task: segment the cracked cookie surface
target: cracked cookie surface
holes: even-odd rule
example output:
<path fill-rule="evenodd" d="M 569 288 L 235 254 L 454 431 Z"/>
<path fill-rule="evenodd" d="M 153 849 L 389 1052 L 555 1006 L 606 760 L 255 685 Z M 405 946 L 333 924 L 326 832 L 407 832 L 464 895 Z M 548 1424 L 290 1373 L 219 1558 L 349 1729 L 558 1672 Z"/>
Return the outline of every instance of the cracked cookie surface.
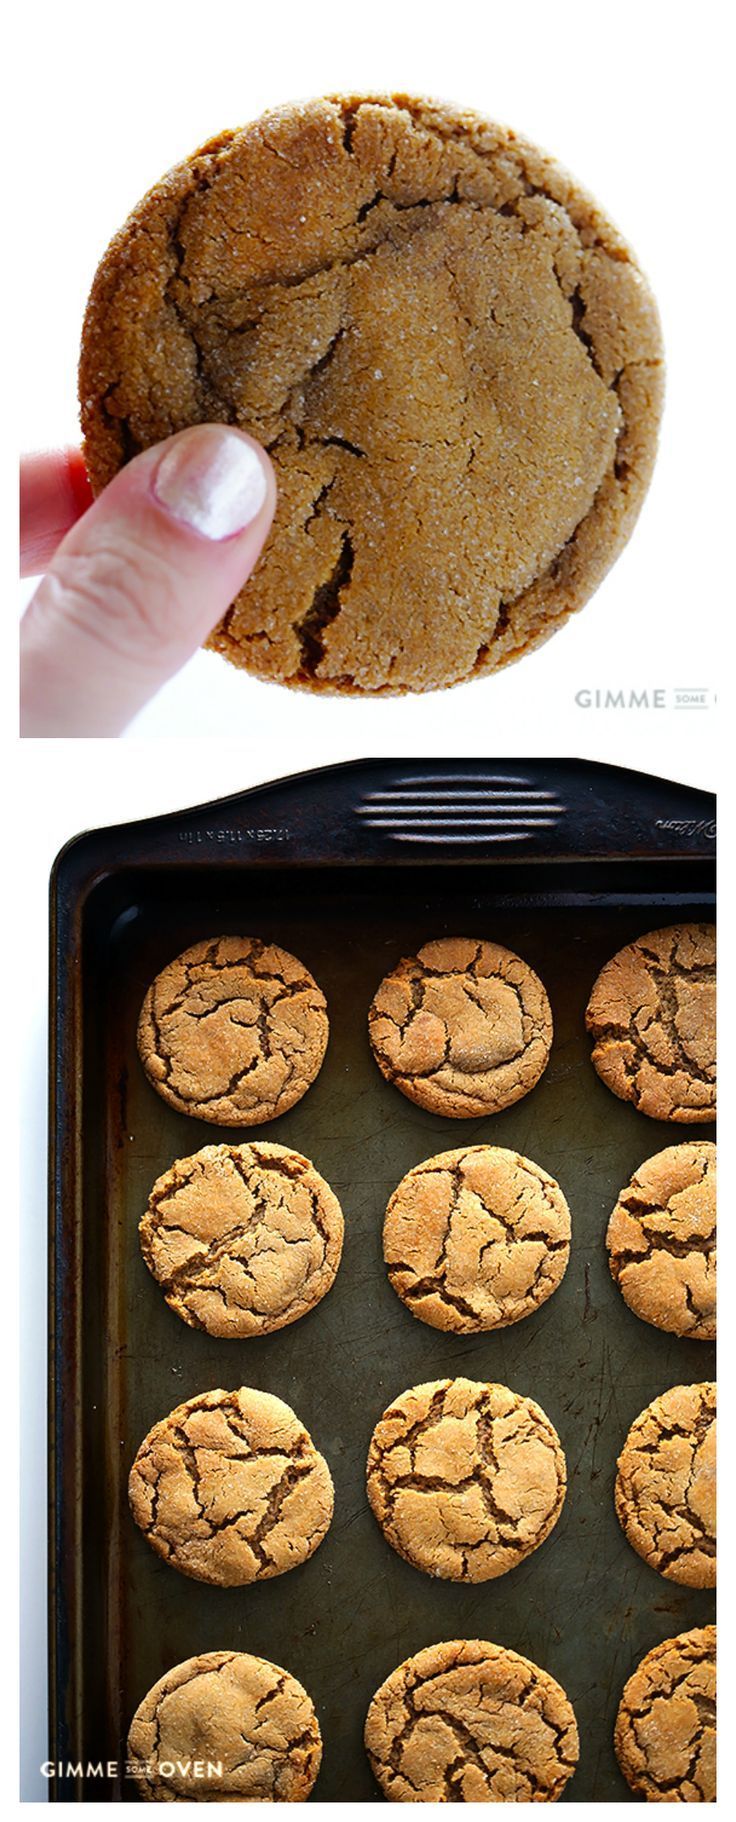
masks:
<path fill-rule="evenodd" d="M 178 1111 L 215 1124 L 242 1126 L 273 1120 L 300 1100 L 319 1073 L 327 1045 L 328 1025 L 325 997 L 304 965 L 285 950 L 256 938 L 228 936 L 198 942 L 180 955 L 155 978 L 144 999 L 138 1025 L 138 1051 L 147 1077 L 159 1094 Z"/>
<path fill-rule="evenodd" d="M 713 1341 L 716 1333 L 716 1146 L 710 1142 L 701 1141 L 668 1148 L 642 1164 L 620 1195 L 609 1222 L 606 1239 L 612 1276 L 629 1307 L 638 1317 L 663 1330 L 691 1339 Z"/>
<path fill-rule="evenodd" d="M 456 1378 L 416 1386 L 403 1393 L 384 1413 L 372 1435 L 367 1464 L 367 1491 L 372 1510 L 390 1545 L 412 1565 L 433 1576 L 456 1581 L 478 1582 L 494 1579 L 512 1569 L 544 1542 L 558 1520 L 566 1492 L 565 1458 L 555 1429 L 539 1405 L 506 1387 Z"/>
<path fill-rule="evenodd" d="M 245 1146 L 210 1146 L 176 1163 L 154 1185 L 139 1230 L 142 1256 L 161 1286 L 169 1306 L 191 1326 L 223 1338 L 270 1333 L 292 1323 L 310 1311 L 331 1288 L 340 1262 L 345 1225 L 337 1198 L 309 1160 L 293 1150 L 264 1142 Z"/>
<path fill-rule="evenodd" d="M 383 1250 L 391 1285 L 414 1316 L 433 1327 L 460 1332 L 488 1331 L 515 1323 L 536 1310 L 557 1288 L 568 1264 L 571 1226 L 568 1205 L 557 1182 L 534 1163 L 508 1150 L 485 1145 L 438 1154 L 413 1168 L 400 1183 L 388 1204 L 383 1231 Z"/>
<path fill-rule="evenodd" d="M 158 1802 L 201 1800 L 291 1802 L 306 1801 L 316 1780 L 323 1752 L 319 1724 L 309 1695 L 293 1675 L 266 1660 L 241 1652 L 219 1651 L 190 1658 L 169 1670 L 150 1690 L 133 1716 L 128 1739 L 128 1756 L 138 1768 L 133 1777 L 143 1799 Z M 220 1775 L 196 1777 L 179 1769 L 194 1762 L 222 1767 Z M 173 1775 L 162 1775 L 161 1765 L 173 1768 Z"/>
<path fill-rule="evenodd" d="M 299 1565 L 312 1555 L 329 1529 L 333 1508 L 333 1488 L 327 1464 L 291 1407 L 272 1395 L 245 1387 L 233 1391 L 214 1390 L 185 1401 L 151 1429 L 139 1448 L 128 1479 L 132 1515 L 155 1551 L 183 1574 L 215 1585 L 234 1586 L 270 1578 Z"/>
<path fill-rule="evenodd" d="M 557 1800 L 575 1770 L 580 1750 L 574 1711 L 563 1689 L 548 1673 L 518 1654 L 483 1640 L 459 1640 L 428 1647 L 402 1663 L 379 1688 L 370 1705 L 365 1726 L 365 1745 L 374 1774 L 389 1801 L 424 1802 L 536 1802 Z"/>
<path fill-rule="evenodd" d="M 86 462 L 95 494 L 134 454 L 189 424 L 218 420 L 247 430 L 269 449 L 278 484 L 277 517 L 259 565 L 207 643 L 261 677 L 306 689 L 371 695 L 442 688 L 507 663 L 539 644 L 592 594 L 632 531 L 653 467 L 662 394 L 662 347 L 655 303 L 625 241 L 577 182 L 536 147 L 472 112 L 402 95 L 337 97 L 286 106 L 209 142 L 149 191 L 112 242 L 96 274 L 83 329 L 79 387 Z"/>
<path fill-rule="evenodd" d="M 692 1629 L 664 1642 L 645 1655 L 625 1686 L 617 1716 L 614 1739 L 616 1754 L 623 1774 L 633 1791 L 647 1801 L 674 1802 L 716 1802 L 716 1626 Z"/>
<path fill-rule="evenodd" d="M 630 1544 L 645 1561 L 667 1579 L 696 1588 L 713 1587 L 716 1580 L 716 1388 L 712 1382 L 673 1387 L 647 1406 L 632 1425 L 618 1461 L 615 1488 L 616 1514 Z"/>
<path fill-rule="evenodd" d="M 716 1117 L 716 979 L 715 926 L 695 923 L 674 925 L 648 933 L 619 951 L 603 968 L 594 985 L 586 1013 L 587 1028 L 594 1038 L 592 1065 L 610 1090 L 651 1118 L 698 1124 Z"/>
<path fill-rule="evenodd" d="M 416 1104 L 433 1113 L 454 1118 L 470 1118 L 492 1113 L 512 1104 L 533 1089 L 547 1065 L 552 1041 L 552 1015 L 546 991 L 535 972 L 517 955 L 495 943 L 462 938 L 443 938 L 424 944 L 415 957 L 402 959 L 380 984 L 369 1011 L 369 1036 L 375 1059 L 385 1078 Z"/>

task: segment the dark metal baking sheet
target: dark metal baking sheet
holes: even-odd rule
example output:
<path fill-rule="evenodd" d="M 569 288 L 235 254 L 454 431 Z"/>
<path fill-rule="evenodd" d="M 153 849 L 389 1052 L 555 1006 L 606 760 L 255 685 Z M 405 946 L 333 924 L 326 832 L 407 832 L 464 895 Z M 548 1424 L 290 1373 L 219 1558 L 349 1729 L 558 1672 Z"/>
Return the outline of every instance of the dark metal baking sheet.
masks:
<path fill-rule="evenodd" d="M 290 1668 L 315 1699 L 325 1750 L 315 1799 L 365 1802 L 379 1798 L 361 1745 L 365 1711 L 376 1686 L 407 1654 L 445 1637 L 486 1637 L 527 1655 L 558 1677 L 574 1704 L 581 1735 L 581 1764 L 562 1801 L 628 1799 L 610 1742 L 620 1689 L 640 1655 L 669 1634 L 713 1618 L 713 1595 L 676 1586 L 649 1569 L 625 1543 L 611 1505 L 615 1459 L 632 1418 L 666 1386 L 713 1376 L 713 1349 L 663 1335 L 631 1315 L 610 1280 L 603 1242 L 608 1213 L 634 1167 L 663 1146 L 712 1129 L 657 1124 L 612 1097 L 592 1071 L 582 1015 L 597 970 L 623 942 L 661 923 L 713 914 L 713 800 L 609 767 L 539 762 L 367 763 L 312 775 L 175 817 L 82 837 L 59 858 L 52 891 L 52 964 L 51 1759 L 64 1762 L 119 1760 L 117 1779 L 62 1776 L 50 1788 L 57 1800 L 132 1800 L 124 1769 L 126 1727 L 139 1700 L 164 1670 L 192 1654 L 226 1647 L 254 1651 Z M 299 1105 L 267 1128 L 268 1137 L 308 1153 L 339 1195 L 347 1222 L 344 1257 L 333 1291 L 311 1315 L 274 1336 L 227 1343 L 187 1329 L 168 1308 L 138 1253 L 137 1224 L 153 1180 L 175 1158 L 216 1140 L 248 1136 L 178 1116 L 148 1087 L 135 1053 L 138 1006 L 155 971 L 197 938 L 232 931 L 263 933 L 303 958 L 327 994 L 332 1034 L 321 1076 Z M 501 1580 L 471 1587 L 429 1579 L 401 1560 L 383 1540 L 364 1498 L 364 1463 L 372 1426 L 390 1399 L 411 1383 L 457 1373 L 502 1381 L 540 1401 L 557 1427 L 568 1459 L 569 1491 L 559 1524 L 543 1547 Z M 244 1383 L 271 1390 L 293 1405 L 330 1463 L 336 1490 L 335 1520 L 322 1547 L 300 1570 L 251 1588 L 218 1591 L 182 1577 L 155 1556 L 128 1515 L 125 1479 L 146 1429 L 180 1400 L 207 1388 Z M 388 1196 L 407 1168 L 440 1149 L 483 1140 L 515 1148 L 557 1176 L 572 1208 L 573 1254 L 562 1287 L 536 1315 L 496 1335 L 453 1338 L 413 1320 L 388 1286 L 381 1255 L 381 1222 Z M 457 1122 L 423 1113 L 385 1083 L 368 1052 L 365 1014 L 378 981 L 399 955 L 442 933 L 490 936 L 514 948 L 538 970 L 550 994 L 556 1029 L 550 1065 L 537 1089 L 494 1118 Z M 539 826 L 534 789 L 563 809 Z"/>

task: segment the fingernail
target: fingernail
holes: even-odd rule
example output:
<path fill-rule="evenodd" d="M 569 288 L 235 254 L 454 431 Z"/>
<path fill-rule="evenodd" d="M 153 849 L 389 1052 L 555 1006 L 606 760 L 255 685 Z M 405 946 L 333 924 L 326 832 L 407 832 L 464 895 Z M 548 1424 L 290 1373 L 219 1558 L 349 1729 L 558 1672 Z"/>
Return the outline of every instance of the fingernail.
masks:
<path fill-rule="evenodd" d="M 244 530 L 257 516 L 266 499 L 267 483 L 263 465 L 252 446 L 238 433 L 223 427 L 209 425 L 195 428 L 181 435 L 161 459 L 152 483 L 155 498 L 178 520 L 212 541 L 222 540 Z"/>

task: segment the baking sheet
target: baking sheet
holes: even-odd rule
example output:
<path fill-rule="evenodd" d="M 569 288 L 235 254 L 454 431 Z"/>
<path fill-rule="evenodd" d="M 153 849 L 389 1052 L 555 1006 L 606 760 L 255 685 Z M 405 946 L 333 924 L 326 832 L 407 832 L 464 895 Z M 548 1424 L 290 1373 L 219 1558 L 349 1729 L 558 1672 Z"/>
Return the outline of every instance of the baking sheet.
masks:
<path fill-rule="evenodd" d="M 630 1313 L 608 1275 L 603 1234 L 617 1193 L 641 1161 L 666 1145 L 713 1130 L 655 1123 L 609 1094 L 591 1068 L 582 1015 L 597 970 L 624 942 L 661 923 L 713 914 L 710 902 L 684 890 L 691 874 L 657 863 L 562 871 L 531 866 L 304 867 L 291 879 L 279 867 L 151 866 L 126 871 L 124 853 L 89 896 L 80 928 L 78 1004 L 66 1036 L 79 1101 L 83 1293 L 77 1317 L 78 1359 L 56 1361 L 56 1417 L 76 1459 L 78 1523 L 70 1515 L 69 1485 L 60 1487 L 56 1549 L 74 1552 L 75 1607 L 57 1644 L 55 1752 L 124 1762 L 127 1726 L 138 1701 L 165 1670 L 190 1655 L 223 1648 L 249 1650 L 288 1667 L 309 1689 L 320 1719 L 325 1753 L 315 1800 L 380 1801 L 361 1743 L 365 1712 L 376 1687 L 405 1656 L 440 1639 L 481 1636 L 521 1652 L 558 1677 L 574 1705 L 581 1736 L 581 1762 L 562 1802 L 629 1800 L 613 1754 L 612 1727 L 622 1686 L 641 1655 L 665 1637 L 713 1618 L 713 1594 L 667 1583 L 626 1544 L 612 1509 L 614 1463 L 630 1422 L 650 1399 L 672 1384 L 714 1376 L 713 1349 L 660 1334 Z M 327 995 L 332 1035 L 321 1075 L 298 1106 L 257 1133 L 307 1153 L 336 1191 L 346 1216 L 345 1251 L 335 1287 L 311 1315 L 273 1336 L 228 1343 L 189 1329 L 169 1310 L 138 1253 L 137 1224 L 153 1181 L 172 1161 L 210 1142 L 248 1139 L 248 1132 L 193 1121 L 169 1109 L 146 1082 L 134 1048 L 138 1008 L 153 974 L 198 938 L 238 931 L 263 935 L 295 952 L 311 970 Z M 469 1587 L 428 1578 L 400 1559 L 385 1542 L 367 1506 L 363 1476 L 370 1431 L 389 1400 L 412 1383 L 458 1373 L 503 1382 L 540 1402 L 558 1429 L 568 1461 L 569 1489 L 562 1516 L 549 1540 L 517 1569 L 497 1581 Z M 329 1462 L 337 1492 L 333 1526 L 312 1560 L 286 1576 L 250 1588 L 218 1590 L 184 1578 L 156 1557 L 130 1518 L 125 1490 L 129 1465 L 148 1427 L 178 1402 L 204 1389 L 243 1383 L 270 1390 L 292 1404 Z M 436 1151 L 483 1141 L 514 1148 L 559 1179 L 573 1214 L 572 1258 L 561 1288 L 536 1315 L 496 1334 L 453 1338 L 414 1320 L 388 1285 L 381 1254 L 381 1222 L 388 1197 L 407 1169 Z M 369 1053 L 365 1018 L 376 985 L 399 956 L 444 933 L 490 937 L 517 950 L 540 974 L 550 994 L 556 1029 L 550 1065 L 536 1090 L 504 1114 L 469 1122 L 437 1118 L 411 1105 L 383 1080 Z M 57 1780 L 58 1798 L 134 1800 L 134 1786 L 121 1775 L 115 1780 Z"/>

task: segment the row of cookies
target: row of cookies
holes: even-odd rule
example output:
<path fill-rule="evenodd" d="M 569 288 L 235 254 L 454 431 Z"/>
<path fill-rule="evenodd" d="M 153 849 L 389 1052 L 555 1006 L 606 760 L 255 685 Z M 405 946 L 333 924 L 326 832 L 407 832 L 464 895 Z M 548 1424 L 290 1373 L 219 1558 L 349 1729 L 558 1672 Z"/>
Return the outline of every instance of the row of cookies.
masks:
<path fill-rule="evenodd" d="M 386 1540 L 414 1569 L 453 1582 L 478 1583 L 496 1579 L 512 1570 L 545 1542 L 559 1519 L 567 1491 L 566 1458 L 555 1426 L 537 1402 L 502 1385 L 455 1377 L 410 1387 L 392 1402 L 373 1429 L 367 1457 L 366 1484 L 370 1506 Z M 306 1561 L 324 1540 L 333 1518 L 334 1492 L 329 1466 L 293 1410 L 274 1395 L 243 1386 L 233 1391 L 213 1390 L 187 1399 L 154 1425 L 140 1444 L 129 1474 L 129 1499 L 133 1517 L 156 1554 L 186 1576 L 217 1586 L 236 1587 L 278 1576 Z M 631 1425 L 618 1461 L 614 1492 L 616 1515 L 629 1542 L 643 1559 L 669 1581 L 700 1588 L 716 1584 L 715 1385 L 706 1383 L 673 1387 L 654 1399 Z"/>
<path fill-rule="evenodd" d="M 210 1146 L 174 1163 L 153 1185 L 139 1228 L 142 1256 L 175 1313 L 191 1326 L 228 1339 L 266 1334 L 295 1322 L 319 1302 L 333 1285 L 342 1254 L 344 1223 L 337 1197 L 311 1162 L 298 1152 L 264 1142 Z M 490 1332 L 522 1320 L 546 1301 L 560 1285 L 569 1260 L 571 1229 L 569 1206 L 557 1181 L 535 1163 L 505 1148 L 475 1145 L 433 1156 L 409 1170 L 389 1199 L 383 1227 L 383 1250 L 390 1284 L 413 1315 L 433 1328 L 466 1333 Z M 716 1147 L 706 1140 L 667 1148 L 641 1165 L 618 1198 L 607 1228 L 610 1271 L 631 1310 L 656 1327 L 692 1339 L 713 1340 L 716 1316 Z"/>
<path fill-rule="evenodd" d="M 259 939 L 229 936 L 198 942 L 163 969 L 146 993 L 138 1024 L 138 1047 L 143 1066 L 156 1091 L 179 1112 L 223 1126 L 255 1125 L 278 1117 L 300 1101 L 321 1069 L 328 1041 L 327 1000 L 308 969 L 289 952 Z M 397 963 L 379 986 L 369 1009 L 368 1028 L 373 1054 L 382 1074 L 411 1101 L 437 1115 L 462 1119 L 492 1114 L 515 1103 L 536 1085 L 548 1064 L 553 1036 L 552 1012 L 546 990 L 534 970 L 514 952 L 488 940 L 442 937 Z M 653 1118 L 699 1124 L 714 1117 L 716 1101 L 715 1026 L 715 932 L 711 924 L 677 924 L 645 935 L 620 950 L 600 971 L 587 1004 L 586 1023 L 594 1041 L 592 1064 L 611 1091 Z"/>
<path fill-rule="evenodd" d="M 390 1802 L 533 1802 L 558 1800 L 575 1771 L 580 1750 L 575 1712 L 564 1690 L 550 1674 L 516 1652 L 483 1640 L 453 1640 L 427 1647 L 402 1663 L 383 1682 L 370 1703 L 364 1729 L 365 1747 L 375 1778 Z M 311 1698 L 295 1677 L 281 1667 L 249 1654 L 219 1650 L 184 1661 L 167 1672 L 148 1692 L 133 1716 L 128 1739 L 128 1771 L 146 1800 L 305 1801 L 315 1784 L 322 1758 L 321 1730 Z M 621 1770 L 634 1793 L 651 1801 L 713 1801 L 715 1797 L 715 1742 L 716 1629 L 706 1625 L 664 1641 L 645 1655 L 624 1687 L 616 1716 L 614 1744 Z"/>

